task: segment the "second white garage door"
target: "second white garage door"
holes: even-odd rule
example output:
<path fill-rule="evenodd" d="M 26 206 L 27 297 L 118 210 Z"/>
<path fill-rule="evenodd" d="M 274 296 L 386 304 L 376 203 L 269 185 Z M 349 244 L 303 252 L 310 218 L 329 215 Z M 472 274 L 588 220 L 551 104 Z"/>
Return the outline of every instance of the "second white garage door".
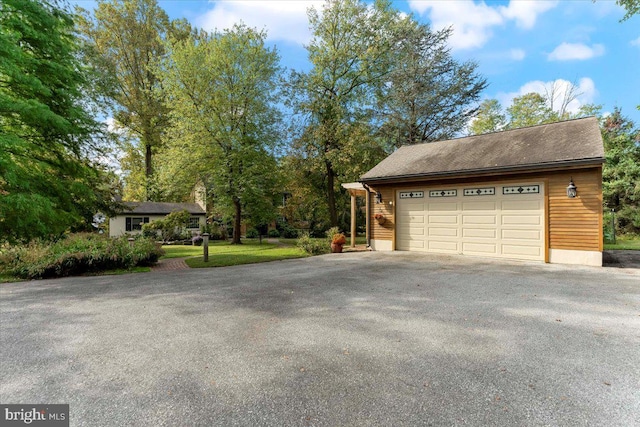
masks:
<path fill-rule="evenodd" d="M 398 191 L 396 203 L 396 249 L 401 250 L 424 251 L 534 260 L 544 260 L 544 189 L 542 183 L 527 183 L 523 184 L 464 186 L 457 186 L 437 188 L 420 188 Z"/>

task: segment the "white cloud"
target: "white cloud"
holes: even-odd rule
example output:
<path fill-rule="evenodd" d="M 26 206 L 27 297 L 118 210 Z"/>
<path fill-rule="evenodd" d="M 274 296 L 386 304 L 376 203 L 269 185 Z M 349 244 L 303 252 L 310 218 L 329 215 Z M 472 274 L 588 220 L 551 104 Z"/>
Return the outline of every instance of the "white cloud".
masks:
<path fill-rule="evenodd" d="M 487 6 L 484 2 L 477 4 L 471 0 L 457 1 L 423 1 L 413 0 L 409 2 L 410 9 L 424 15 L 428 10 L 430 20 L 434 29 L 441 29 L 446 27 L 453 26 L 453 33 L 448 42 L 453 49 L 464 49 L 482 47 L 492 35 L 491 27 L 502 24 L 504 19 L 497 9 Z"/>
<path fill-rule="evenodd" d="M 520 61 L 524 59 L 526 55 L 525 51 L 522 49 L 511 49 L 509 53 L 510 57 L 516 61 Z"/>
<path fill-rule="evenodd" d="M 590 46 L 580 43 L 569 43 L 563 42 L 552 51 L 548 56 L 548 60 L 553 61 L 580 60 L 587 60 L 604 54 L 606 48 L 601 44 L 595 44 Z"/>
<path fill-rule="evenodd" d="M 293 1 L 279 0 L 261 1 L 240 0 L 236 1 L 221 1 L 213 2 L 213 8 L 196 20 L 196 25 L 208 31 L 216 29 L 220 30 L 232 27 L 234 24 L 242 22 L 250 27 L 254 27 L 260 30 L 267 29 L 267 37 L 271 40 L 287 41 L 302 44 L 308 43 L 311 38 L 311 33 L 308 27 L 307 10 L 311 7 L 321 10 L 324 1 L 312 0 L 299 0 Z"/>
<path fill-rule="evenodd" d="M 638 37 L 638 38 L 631 41 L 630 44 L 634 46 L 640 46 L 640 37 Z"/>
<path fill-rule="evenodd" d="M 411 10 L 421 15 L 428 14 L 432 26 L 436 29 L 441 29 L 453 25 L 453 34 L 449 41 L 452 49 L 465 49 L 482 47 L 493 35 L 492 28 L 504 24 L 509 21 L 515 21 L 518 26 L 525 29 L 531 29 L 535 24 L 537 16 L 558 5 L 558 1 L 549 1 L 511 0 L 508 6 L 491 7 L 483 1 L 477 3 L 472 0 L 436 1 L 409 0 L 409 6 Z"/>
<path fill-rule="evenodd" d="M 507 7 L 501 6 L 500 9 L 501 13 L 505 18 L 515 20 L 518 26 L 525 29 L 532 29 L 536 23 L 537 16 L 557 6 L 558 1 L 542 1 L 520 0 L 516 1 L 512 0 Z"/>
<path fill-rule="evenodd" d="M 554 109 L 558 110 L 564 97 L 570 89 L 573 83 L 563 79 L 557 79 L 554 81 L 545 82 L 538 80 L 528 82 L 521 86 L 517 92 L 499 93 L 496 97 L 504 108 L 508 108 L 512 103 L 514 98 L 533 92 L 546 96 L 549 91 L 554 87 Z M 595 84 L 591 78 L 585 77 L 580 79 L 576 85 L 577 89 L 577 97 L 567 105 L 567 110 L 572 113 L 576 113 L 582 105 L 593 103 L 598 93 L 596 89 Z"/>

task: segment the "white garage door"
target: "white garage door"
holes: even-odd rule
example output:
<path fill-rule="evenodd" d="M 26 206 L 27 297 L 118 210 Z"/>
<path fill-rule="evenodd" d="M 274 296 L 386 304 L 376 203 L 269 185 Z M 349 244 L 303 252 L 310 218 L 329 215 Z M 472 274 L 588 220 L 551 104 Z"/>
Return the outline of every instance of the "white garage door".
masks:
<path fill-rule="evenodd" d="M 396 212 L 397 221 L 396 236 L 396 249 L 403 250 L 437 252 L 535 260 L 544 260 L 544 191 L 542 183 L 529 183 L 524 184 L 465 186 L 455 186 L 443 188 L 421 188 L 397 191 Z"/>

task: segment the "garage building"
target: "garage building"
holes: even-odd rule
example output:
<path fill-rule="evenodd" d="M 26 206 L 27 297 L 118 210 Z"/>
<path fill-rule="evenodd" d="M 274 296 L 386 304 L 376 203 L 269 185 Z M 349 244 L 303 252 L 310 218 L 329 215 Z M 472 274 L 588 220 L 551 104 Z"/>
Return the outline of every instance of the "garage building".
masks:
<path fill-rule="evenodd" d="M 360 185 L 367 197 L 367 220 L 368 242 L 373 250 L 400 250 L 458 254 L 602 266 L 602 166 L 604 162 L 603 144 L 597 120 L 591 117 L 451 140 L 401 147 L 360 178 Z"/>

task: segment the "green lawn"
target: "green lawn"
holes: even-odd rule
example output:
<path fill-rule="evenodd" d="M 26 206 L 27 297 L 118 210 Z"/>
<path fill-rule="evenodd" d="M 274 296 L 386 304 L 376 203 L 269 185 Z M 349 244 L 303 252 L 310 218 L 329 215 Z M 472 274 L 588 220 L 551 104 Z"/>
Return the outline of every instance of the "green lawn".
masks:
<path fill-rule="evenodd" d="M 295 246 L 271 244 L 264 241 L 261 245 L 257 239 L 243 239 L 243 244 L 239 245 L 232 245 L 227 242 L 214 242 L 209 244 L 209 260 L 206 264 L 203 260 L 203 246 L 183 246 L 179 245 L 171 246 L 163 246 L 165 253 L 164 258 L 189 257 L 185 261 L 190 268 L 199 268 L 229 266 L 273 261 L 305 257 L 309 256 Z"/>
<path fill-rule="evenodd" d="M 619 236 L 616 240 L 616 244 L 608 243 L 604 245 L 605 250 L 640 250 L 640 236 Z"/>

